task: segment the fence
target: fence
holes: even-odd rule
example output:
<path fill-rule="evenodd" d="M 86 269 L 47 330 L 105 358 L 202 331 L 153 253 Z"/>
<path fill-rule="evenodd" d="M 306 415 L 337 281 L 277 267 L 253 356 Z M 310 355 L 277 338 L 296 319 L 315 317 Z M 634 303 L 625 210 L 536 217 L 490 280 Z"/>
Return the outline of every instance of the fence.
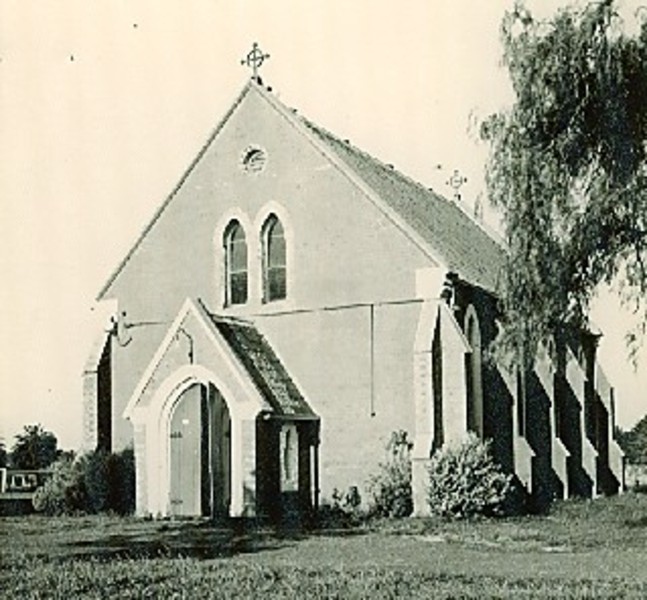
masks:
<path fill-rule="evenodd" d="M 27 497 L 31 498 L 36 489 L 40 488 L 51 474 L 50 470 L 29 470 L 0 468 L 0 499 L 15 499 L 21 497 Z"/>

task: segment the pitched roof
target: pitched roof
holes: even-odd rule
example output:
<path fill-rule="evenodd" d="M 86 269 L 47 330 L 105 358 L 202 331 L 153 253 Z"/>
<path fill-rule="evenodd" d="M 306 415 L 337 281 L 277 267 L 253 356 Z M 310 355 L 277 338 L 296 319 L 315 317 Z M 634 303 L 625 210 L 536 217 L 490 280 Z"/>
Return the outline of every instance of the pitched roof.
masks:
<path fill-rule="evenodd" d="M 306 127 L 355 173 L 428 245 L 440 256 L 448 269 L 457 272 L 462 279 L 495 291 L 505 262 L 505 251 L 502 243 L 498 241 L 454 202 L 450 201 L 375 158 L 306 119 L 301 118 Z"/>
<path fill-rule="evenodd" d="M 413 233 L 414 239 L 442 261 L 443 266 L 457 273 L 463 279 L 493 291 L 497 289 L 501 271 L 505 263 L 505 251 L 503 245 L 453 202 L 430 190 L 389 166 L 310 121 L 297 115 L 255 81 L 250 79 L 223 118 L 212 132 L 198 154 L 171 193 L 165 200 L 138 238 L 134 245 L 109 278 L 97 296 L 97 300 L 103 299 L 112 285 L 144 239 L 159 219 L 225 124 L 251 89 L 256 91 L 303 133 L 351 172 L 397 217 L 398 224 Z"/>
<path fill-rule="evenodd" d="M 275 415 L 306 418 L 316 418 L 316 416 L 302 395 L 273 349 L 265 338 L 251 323 L 221 318 L 209 315 L 214 324 L 235 354 L 262 395 L 264 399 L 271 407 Z"/>

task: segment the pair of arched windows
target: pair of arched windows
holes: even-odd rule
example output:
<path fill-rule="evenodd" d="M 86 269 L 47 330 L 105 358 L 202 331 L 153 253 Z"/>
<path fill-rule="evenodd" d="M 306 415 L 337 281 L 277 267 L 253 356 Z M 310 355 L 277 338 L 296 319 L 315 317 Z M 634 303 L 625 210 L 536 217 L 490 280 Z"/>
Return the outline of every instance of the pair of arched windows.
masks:
<path fill-rule="evenodd" d="M 285 299 L 287 294 L 286 251 L 286 245 L 283 226 L 277 216 L 272 214 L 266 220 L 261 229 L 263 301 L 268 302 Z M 224 232 L 226 305 L 246 304 L 248 298 L 248 252 L 245 232 L 239 220 L 231 220 Z"/>

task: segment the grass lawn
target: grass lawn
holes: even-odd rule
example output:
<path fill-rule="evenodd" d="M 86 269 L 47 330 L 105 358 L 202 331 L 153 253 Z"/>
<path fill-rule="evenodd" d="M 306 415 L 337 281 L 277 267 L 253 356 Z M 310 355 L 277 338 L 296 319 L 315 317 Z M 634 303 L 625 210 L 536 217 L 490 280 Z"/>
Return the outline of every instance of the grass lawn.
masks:
<path fill-rule="evenodd" d="M 647 598 L 647 495 L 627 494 L 616 498 L 559 503 L 549 516 L 459 523 L 422 519 L 377 522 L 348 529 L 308 531 L 284 531 L 237 522 L 218 526 L 205 521 L 145 521 L 132 518 L 104 517 L 49 518 L 37 516 L 0 519 L 0 596 L 4 598 L 159 598 L 243 598 L 258 597 L 301 598 L 486 597 Z"/>

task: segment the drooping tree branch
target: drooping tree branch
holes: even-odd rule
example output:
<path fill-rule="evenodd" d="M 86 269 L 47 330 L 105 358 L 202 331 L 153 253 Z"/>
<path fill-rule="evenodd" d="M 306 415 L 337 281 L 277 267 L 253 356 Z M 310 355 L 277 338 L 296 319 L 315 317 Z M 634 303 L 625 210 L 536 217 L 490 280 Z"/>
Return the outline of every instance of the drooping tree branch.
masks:
<path fill-rule="evenodd" d="M 621 279 L 624 298 L 647 316 L 646 288 L 647 227 L 647 19 L 642 22 L 638 36 L 626 35 L 616 14 L 614 0 L 604 0 L 577 10 L 572 7 L 560 10 L 551 21 L 540 22 L 520 3 L 504 17 L 501 29 L 504 65 L 508 68 L 516 98 L 511 108 L 491 116 L 482 126 L 481 135 L 491 143 L 486 176 L 490 201 L 502 211 L 510 259 L 502 292 L 505 332 L 499 346 L 530 352 L 564 328 L 587 328 L 590 303 L 599 285 Z"/>

